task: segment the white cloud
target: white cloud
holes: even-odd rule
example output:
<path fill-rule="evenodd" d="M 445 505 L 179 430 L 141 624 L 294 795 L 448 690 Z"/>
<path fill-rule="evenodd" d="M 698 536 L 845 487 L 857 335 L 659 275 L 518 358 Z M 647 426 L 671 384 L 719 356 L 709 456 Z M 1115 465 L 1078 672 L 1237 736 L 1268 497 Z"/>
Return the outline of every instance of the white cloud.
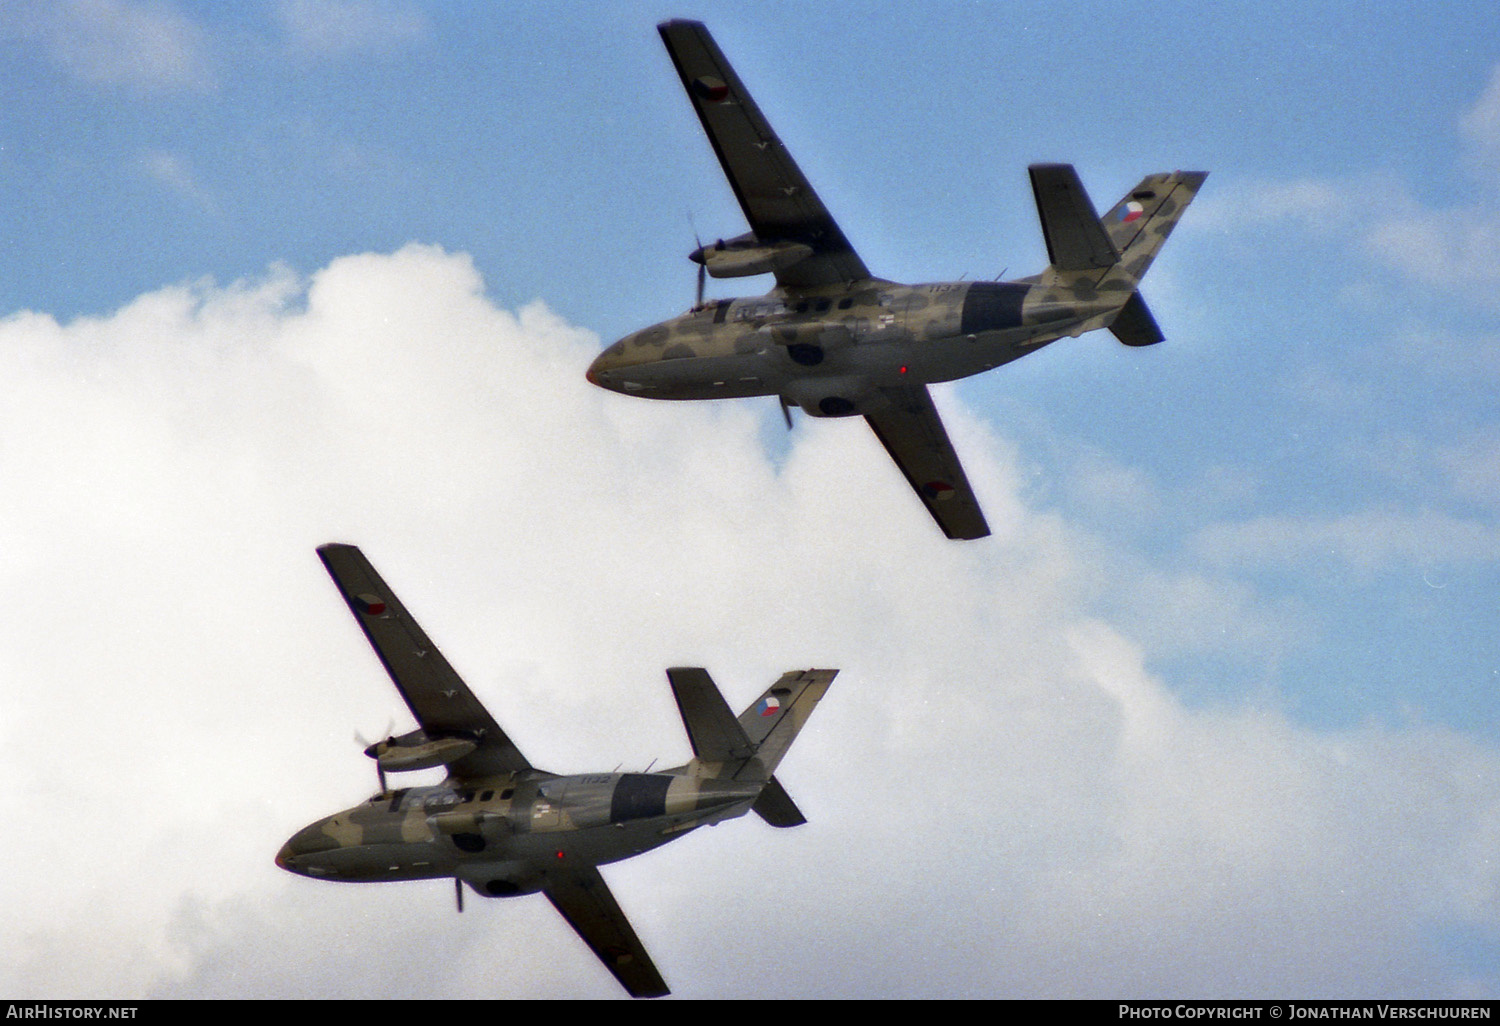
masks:
<path fill-rule="evenodd" d="M 1500 64 L 1492 69 L 1486 88 L 1476 102 L 1460 119 L 1459 126 L 1466 143 L 1477 162 L 1480 174 L 1500 175 Z M 1500 184 L 1500 179 L 1496 179 L 1494 184 Z"/>
<path fill-rule="evenodd" d="M 278 0 L 272 11 L 285 33 L 288 47 L 295 53 L 305 56 L 336 57 L 390 53 L 421 41 L 429 35 L 430 27 L 425 15 L 410 4 L 376 0 Z"/>
<path fill-rule="evenodd" d="M 1185 710 L 1121 628 L 1085 613 L 1107 574 L 1072 525 L 1026 504 L 1010 450 L 943 395 L 945 417 L 997 533 L 980 544 L 944 541 L 872 437 L 855 422 L 804 422 L 780 471 L 767 460 L 747 404 L 650 404 L 594 390 L 581 377 L 599 342 L 537 304 L 514 313 L 493 306 L 467 258 L 416 246 L 341 259 L 305 280 L 278 270 L 261 282 L 164 288 L 108 316 L 62 324 L 35 312 L 0 320 L 0 488 L 0 589 L 12 600 L 0 662 L 0 727 L 6 952 L 0 990 L 44 996 L 611 996 L 616 987 L 542 900 L 478 901 L 458 918 L 446 883 L 342 888 L 281 874 L 270 859 L 294 828 L 365 795 L 374 777 L 351 737 L 407 716 L 319 566 L 312 547 L 330 539 L 359 543 L 535 764 L 565 772 L 681 760 L 688 752 L 661 668 L 702 661 L 738 705 L 790 666 L 839 665 L 843 672 L 779 774 L 811 822 L 795 831 L 772 831 L 751 816 L 604 871 L 669 981 L 684 996 L 816 995 L 1445 994 L 1472 984 L 1430 939 L 1442 925 L 1500 925 L 1492 851 L 1500 797 L 1500 753 L 1450 731 L 1372 729 L 1327 735 L 1255 709 Z"/>
<path fill-rule="evenodd" d="M 140 154 L 138 158 L 140 167 L 145 175 L 193 207 L 205 213 L 217 214 L 222 207 L 211 191 L 203 185 L 187 160 L 179 155 L 168 151 L 150 150 Z"/>
<path fill-rule="evenodd" d="M 1325 559 L 1368 571 L 1493 563 L 1500 559 L 1500 529 L 1489 523 L 1433 511 L 1369 510 L 1329 516 L 1266 515 L 1235 523 L 1215 524 L 1197 533 L 1190 544 L 1192 550 L 1211 565 L 1227 566 L 1270 565 L 1293 567 Z"/>
<path fill-rule="evenodd" d="M 1500 258 L 1492 242 L 1500 233 L 1500 210 L 1492 196 L 1467 206 L 1442 210 L 1425 209 L 1412 202 L 1405 209 L 1374 220 L 1362 240 L 1369 254 L 1413 280 L 1449 293 L 1461 294 L 1485 309 L 1495 309 L 1500 288 Z"/>
<path fill-rule="evenodd" d="M 1384 171 L 1366 171 L 1338 178 L 1243 182 L 1238 189 L 1206 197 L 1193 211 L 1201 226 L 1228 230 L 1236 226 L 1300 224 L 1315 235 L 1346 243 L 1353 253 L 1387 267 L 1413 282 L 1461 298 L 1484 311 L 1496 310 L 1500 288 L 1500 255 L 1492 242 L 1500 233 L 1500 68 L 1497 64 L 1481 97 L 1459 117 L 1457 125 L 1466 150 L 1461 159 L 1474 171 L 1476 186 L 1470 203 L 1443 208 L 1431 207 L 1410 184 Z"/>
<path fill-rule="evenodd" d="M 149 92 L 197 91 L 212 88 L 215 81 L 205 32 L 172 3 L 121 0 L 63 0 L 55 4 L 41 4 L 8 14 L 6 28 L 22 37 L 38 41 L 52 60 L 75 77 L 96 85 L 121 85 Z"/>
<path fill-rule="evenodd" d="M 1467 499 L 1481 503 L 1491 508 L 1500 509 L 1500 425 L 1492 425 L 1484 429 L 1469 433 L 1440 450 L 1438 460 L 1455 493 Z"/>

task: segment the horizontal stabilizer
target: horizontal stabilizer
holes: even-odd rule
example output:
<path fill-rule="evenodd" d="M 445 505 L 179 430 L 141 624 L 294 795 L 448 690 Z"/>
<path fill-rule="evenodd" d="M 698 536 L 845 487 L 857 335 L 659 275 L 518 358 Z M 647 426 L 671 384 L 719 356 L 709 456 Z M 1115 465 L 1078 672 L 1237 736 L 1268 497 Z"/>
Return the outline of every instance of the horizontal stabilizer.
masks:
<path fill-rule="evenodd" d="M 671 668 L 666 671 L 695 756 L 703 762 L 718 763 L 745 760 L 755 754 L 755 748 L 740 722 L 736 720 L 707 671 L 701 668 Z"/>
<path fill-rule="evenodd" d="M 1151 345 L 1163 341 L 1164 336 L 1139 292 L 1133 292 L 1110 326 L 1110 330 L 1124 344 L 1137 347 Z"/>
<path fill-rule="evenodd" d="M 766 822 L 773 827 L 784 828 L 799 826 L 806 822 L 805 818 L 777 779 L 772 776 L 751 808 Z"/>
<path fill-rule="evenodd" d="M 1064 164 L 1038 164 L 1028 167 L 1051 265 L 1059 271 L 1070 271 L 1108 268 L 1119 260 L 1119 252 L 1102 226 L 1097 214 L 1072 165 Z"/>

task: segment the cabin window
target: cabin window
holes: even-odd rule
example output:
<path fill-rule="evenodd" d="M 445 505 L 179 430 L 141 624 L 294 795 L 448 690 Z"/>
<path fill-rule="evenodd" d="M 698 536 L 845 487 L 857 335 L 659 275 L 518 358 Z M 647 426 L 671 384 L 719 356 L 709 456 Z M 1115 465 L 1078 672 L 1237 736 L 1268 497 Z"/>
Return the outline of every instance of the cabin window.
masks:
<path fill-rule="evenodd" d="M 853 304 L 853 299 L 848 297 L 839 300 L 838 307 L 841 310 L 846 310 L 851 308 Z"/>

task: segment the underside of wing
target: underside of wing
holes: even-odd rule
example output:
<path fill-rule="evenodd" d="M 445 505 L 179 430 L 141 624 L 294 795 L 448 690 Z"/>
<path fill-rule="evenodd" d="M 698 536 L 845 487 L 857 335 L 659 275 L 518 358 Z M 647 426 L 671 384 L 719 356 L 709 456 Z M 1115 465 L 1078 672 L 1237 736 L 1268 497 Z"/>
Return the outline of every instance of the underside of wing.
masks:
<path fill-rule="evenodd" d="M 597 869 L 585 867 L 550 872 L 543 893 L 632 997 L 655 997 L 667 995 L 669 990 Z"/>
<path fill-rule="evenodd" d="M 519 771 L 532 768 L 438 650 L 357 547 L 344 544 L 330 544 L 318 548 L 318 554 L 428 740 L 457 739 L 474 742 L 472 751 L 448 765 L 451 773 L 463 778 Z"/>
<path fill-rule="evenodd" d="M 867 421 L 928 510 L 950 539 L 976 539 L 989 535 L 990 531 L 926 387 L 919 385 L 915 387 L 885 390 L 892 403 L 884 409 L 866 416 Z"/>
<path fill-rule="evenodd" d="M 867 279 L 870 274 L 764 117 L 703 24 L 694 21 L 668 21 L 658 28 L 694 107 L 752 229 L 751 248 L 764 253 L 763 267 L 774 268 L 778 284 L 795 288 Z"/>

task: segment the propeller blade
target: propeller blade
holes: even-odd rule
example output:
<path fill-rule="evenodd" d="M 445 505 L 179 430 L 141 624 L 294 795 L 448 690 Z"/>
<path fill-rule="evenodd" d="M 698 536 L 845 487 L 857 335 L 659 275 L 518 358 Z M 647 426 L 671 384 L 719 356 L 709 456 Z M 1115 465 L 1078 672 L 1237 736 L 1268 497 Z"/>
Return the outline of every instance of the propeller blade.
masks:
<path fill-rule="evenodd" d="M 456 904 L 458 913 L 462 913 L 464 909 L 463 902 L 463 893 L 462 880 L 455 876 L 455 892 Z"/>
<path fill-rule="evenodd" d="M 701 309 L 704 303 L 704 295 L 706 279 L 706 260 L 699 262 L 695 297 L 694 310 Z M 697 231 L 691 211 L 687 215 L 694 238 L 695 248 L 693 256 L 697 257 L 701 255 L 703 249 L 703 245 Z"/>
<path fill-rule="evenodd" d="M 367 756 L 375 760 L 380 793 L 386 793 L 387 789 L 385 774 L 373 750 L 375 745 L 381 742 L 372 742 L 363 737 L 361 732 L 356 729 L 354 733 L 354 739 Z M 394 727 L 394 718 L 388 720 L 388 724 L 383 734 L 383 739 L 388 741 L 392 738 Z"/>
<path fill-rule="evenodd" d="M 354 738 L 356 742 L 362 749 L 366 749 L 375 743 L 365 738 L 357 728 L 354 732 Z M 388 720 L 387 726 L 383 731 L 379 737 L 380 740 L 387 740 L 393 735 L 395 723 L 393 717 Z"/>
<path fill-rule="evenodd" d="M 788 402 L 785 396 L 778 396 L 784 419 L 788 430 L 792 430 L 793 426 L 791 411 L 791 406 Z"/>

